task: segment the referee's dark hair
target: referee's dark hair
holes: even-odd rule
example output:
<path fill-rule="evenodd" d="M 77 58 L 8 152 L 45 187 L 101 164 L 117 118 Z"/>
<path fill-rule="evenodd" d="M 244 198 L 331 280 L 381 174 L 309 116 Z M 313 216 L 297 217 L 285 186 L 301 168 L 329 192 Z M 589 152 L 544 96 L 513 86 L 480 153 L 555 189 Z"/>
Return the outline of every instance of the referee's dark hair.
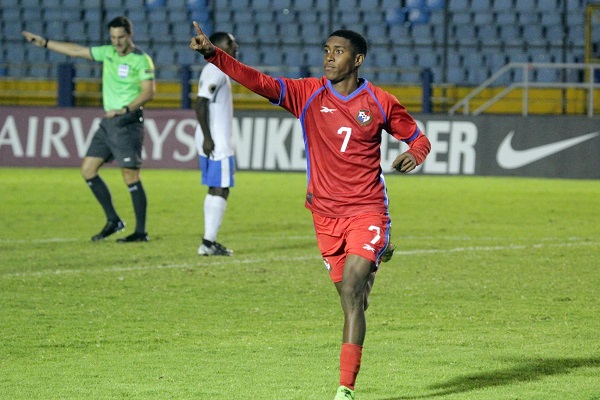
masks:
<path fill-rule="evenodd" d="M 131 21 L 126 17 L 122 16 L 118 16 L 112 20 L 108 23 L 108 28 L 117 28 L 121 27 L 125 29 L 126 33 L 130 36 L 133 30 L 133 25 Z"/>
<path fill-rule="evenodd" d="M 367 43 L 364 37 L 360 34 L 354 31 L 346 29 L 340 29 L 330 34 L 329 37 L 335 36 L 344 38 L 350 41 L 353 48 L 354 54 L 362 54 L 366 57 L 367 51 Z"/>

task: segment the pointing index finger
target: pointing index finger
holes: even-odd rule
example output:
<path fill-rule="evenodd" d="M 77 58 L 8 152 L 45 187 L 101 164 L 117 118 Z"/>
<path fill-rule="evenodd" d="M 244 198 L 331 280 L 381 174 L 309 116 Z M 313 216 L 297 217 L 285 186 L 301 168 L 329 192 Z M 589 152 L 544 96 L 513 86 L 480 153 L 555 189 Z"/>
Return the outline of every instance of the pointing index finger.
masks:
<path fill-rule="evenodd" d="M 193 21 L 193 24 L 196 31 L 198 35 L 203 35 L 203 33 L 200 27 L 199 28 L 199 24 L 195 21 Z"/>

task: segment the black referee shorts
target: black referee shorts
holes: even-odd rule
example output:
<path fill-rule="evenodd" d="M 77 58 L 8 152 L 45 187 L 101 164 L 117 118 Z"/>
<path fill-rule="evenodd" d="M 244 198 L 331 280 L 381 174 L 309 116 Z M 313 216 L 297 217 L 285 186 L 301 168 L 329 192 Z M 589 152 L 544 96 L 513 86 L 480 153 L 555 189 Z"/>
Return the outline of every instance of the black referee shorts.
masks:
<path fill-rule="evenodd" d="M 140 169 L 142 161 L 142 152 L 144 133 L 143 115 L 142 110 L 135 110 L 129 113 L 111 118 L 103 118 L 98 129 L 95 134 L 87 151 L 86 157 L 97 157 L 109 162 L 115 159 L 121 168 L 125 168 Z"/>

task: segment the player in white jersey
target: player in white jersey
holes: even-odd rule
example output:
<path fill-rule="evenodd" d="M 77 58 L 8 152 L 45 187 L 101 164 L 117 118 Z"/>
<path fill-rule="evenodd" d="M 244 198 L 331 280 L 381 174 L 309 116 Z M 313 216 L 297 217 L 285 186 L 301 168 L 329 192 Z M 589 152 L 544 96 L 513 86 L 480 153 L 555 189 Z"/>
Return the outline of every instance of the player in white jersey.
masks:
<path fill-rule="evenodd" d="M 225 213 L 229 192 L 229 188 L 234 186 L 235 161 L 232 140 L 233 106 L 230 78 L 210 62 L 202 70 L 199 80 L 198 93 L 195 105 L 196 115 L 199 123 L 196 129 L 195 138 L 199 156 L 199 163 L 202 175 L 202 184 L 209 187 L 204 203 L 204 233 L 202 243 L 198 250 L 198 255 L 209 256 L 231 256 L 234 252 L 216 241 L 217 235 Z M 223 32 L 215 32 L 210 38 L 213 44 L 220 48 L 233 57 L 237 56 L 238 45 L 235 39 L 231 34 Z"/>

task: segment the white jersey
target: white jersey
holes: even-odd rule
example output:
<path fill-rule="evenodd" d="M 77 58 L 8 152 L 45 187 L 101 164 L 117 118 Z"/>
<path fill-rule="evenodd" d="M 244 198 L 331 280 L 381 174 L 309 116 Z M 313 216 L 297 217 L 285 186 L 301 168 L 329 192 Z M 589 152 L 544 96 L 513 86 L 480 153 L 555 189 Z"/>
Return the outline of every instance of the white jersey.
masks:
<path fill-rule="evenodd" d="M 233 108 L 231 84 L 229 77 L 214 65 L 209 63 L 202 70 L 199 78 L 198 93 L 198 97 L 203 97 L 209 99 L 209 126 L 215 146 L 211 159 L 218 160 L 224 159 L 234 155 L 232 140 Z M 200 126 L 198 123 L 195 133 L 195 139 L 198 152 L 200 155 L 204 155 L 203 148 L 203 141 L 204 137 Z"/>

